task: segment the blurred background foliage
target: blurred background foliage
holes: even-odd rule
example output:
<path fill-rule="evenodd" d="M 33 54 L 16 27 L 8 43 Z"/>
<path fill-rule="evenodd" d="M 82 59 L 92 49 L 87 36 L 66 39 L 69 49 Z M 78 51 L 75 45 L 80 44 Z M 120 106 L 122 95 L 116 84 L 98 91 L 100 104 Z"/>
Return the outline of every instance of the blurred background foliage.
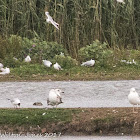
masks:
<path fill-rule="evenodd" d="M 64 47 L 73 58 L 78 58 L 78 50 L 81 48 L 91 44 L 93 41 L 97 39 L 101 42 L 106 42 L 108 47 L 113 48 L 128 48 L 129 45 L 133 49 L 139 49 L 140 43 L 140 0 L 125 0 L 125 4 L 117 3 L 117 0 L 9 0 L 0 0 L 0 35 L 4 37 L 8 37 L 12 34 L 31 39 L 38 37 L 47 42 L 56 42 L 59 44 L 63 44 Z M 54 18 L 55 21 L 59 23 L 60 27 L 59 31 L 55 29 L 52 25 L 46 23 L 45 16 L 45 11 L 49 11 L 50 15 Z"/>
<path fill-rule="evenodd" d="M 23 61 L 26 56 L 30 55 L 32 59 L 32 63 L 42 63 L 42 59 L 48 59 L 54 62 L 58 62 L 65 67 L 68 68 L 72 66 L 76 66 L 78 64 L 77 60 L 80 62 L 85 61 L 91 59 L 95 59 L 98 66 L 102 67 L 111 66 L 117 65 L 121 59 L 126 59 L 131 61 L 133 59 L 140 60 L 140 55 L 139 51 L 140 47 L 140 0 L 125 0 L 125 4 L 118 3 L 116 0 L 9 0 L 0 0 L 0 61 L 10 67 L 21 66 L 19 61 Z M 50 14 L 53 18 L 60 26 L 60 30 L 57 30 L 53 25 L 46 23 L 45 11 L 49 11 Z M 64 52 L 64 56 L 59 55 Z M 15 56 L 18 60 L 13 59 Z"/>

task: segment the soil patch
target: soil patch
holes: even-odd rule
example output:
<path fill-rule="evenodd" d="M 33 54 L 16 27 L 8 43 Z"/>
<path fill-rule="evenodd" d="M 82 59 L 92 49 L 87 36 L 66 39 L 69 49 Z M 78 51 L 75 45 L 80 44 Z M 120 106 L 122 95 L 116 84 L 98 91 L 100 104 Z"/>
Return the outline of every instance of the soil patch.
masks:
<path fill-rule="evenodd" d="M 0 129 L 1 133 L 12 133 L 25 134 L 29 133 L 34 134 L 38 134 L 53 133 L 65 135 L 140 135 L 140 113 L 132 113 L 132 108 L 76 108 L 74 109 L 69 108 L 65 109 L 51 109 L 47 110 L 43 109 L 21 109 L 17 111 L 18 110 L 10 109 L 0 109 L 2 113 L 0 115 L 1 119 L 0 120 Z M 8 122 L 4 119 L 7 119 L 5 118 L 1 115 L 6 113 L 4 112 L 10 113 L 8 114 L 11 115 L 11 119 L 14 115 L 15 117 L 15 118 Z M 33 117 L 32 111 L 33 114 L 33 111 L 38 113 L 39 114 L 34 117 L 30 118 L 30 113 Z M 16 121 L 16 114 L 17 112 L 19 115 L 19 120 L 21 119 L 21 121 Z M 49 113 L 47 114 L 46 112 L 46 117 L 41 114 L 45 111 Z M 29 123 L 27 119 L 28 119 L 27 116 L 29 116 L 30 119 Z M 26 115 L 26 119 L 24 118 L 22 114 Z M 57 114 L 58 116 L 55 115 Z"/>

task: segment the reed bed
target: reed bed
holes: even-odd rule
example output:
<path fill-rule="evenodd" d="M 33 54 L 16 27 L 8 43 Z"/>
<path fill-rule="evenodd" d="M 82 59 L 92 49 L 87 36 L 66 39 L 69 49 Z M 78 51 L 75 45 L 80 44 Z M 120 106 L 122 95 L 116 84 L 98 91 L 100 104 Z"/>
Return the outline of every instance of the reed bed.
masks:
<path fill-rule="evenodd" d="M 47 41 L 55 41 L 62 44 L 68 51 L 70 55 L 76 58 L 78 57 L 78 51 L 80 48 L 90 44 L 96 39 L 100 40 L 102 42 L 106 42 L 110 48 L 126 48 L 130 47 L 133 49 L 139 49 L 140 43 L 140 0 L 125 0 L 125 4 L 117 3 L 117 0 L 9 0 L 0 0 L 0 35 L 7 37 L 12 34 L 16 34 L 21 36 L 30 38 L 37 37 Z M 60 30 L 55 29 L 52 25 L 46 23 L 45 17 L 45 13 L 46 9 L 50 14 L 60 25 Z"/>

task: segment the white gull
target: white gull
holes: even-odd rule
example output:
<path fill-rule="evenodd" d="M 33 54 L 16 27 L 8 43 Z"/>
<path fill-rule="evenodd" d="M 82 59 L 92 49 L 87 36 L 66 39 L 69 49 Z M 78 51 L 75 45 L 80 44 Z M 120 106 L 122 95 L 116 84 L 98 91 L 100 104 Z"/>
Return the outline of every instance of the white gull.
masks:
<path fill-rule="evenodd" d="M 0 70 L 3 72 L 0 72 L 1 75 L 5 75 L 10 73 L 10 68 L 6 68 L 8 67 L 4 68 L 1 68 Z"/>
<path fill-rule="evenodd" d="M 55 68 L 53 69 L 59 70 L 63 70 L 60 65 L 56 62 L 53 66 Z"/>
<path fill-rule="evenodd" d="M 24 58 L 25 62 L 30 62 L 31 60 L 30 56 L 28 55 L 25 59 Z"/>
<path fill-rule="evenodd" d="M 132 88 L 131 87 L 130 92 L 128 96 L 129 103 L 130 102 L 133 106 L 133 113 L 137 113 L 134 111 L 134 105 L 140 105 L 140 98 L 138 94 L 135 89 L 136 88 Z"/>
<path fill-rule="evenodd" d="M 51 16 L 50 17 L 49 12 L 46 11 L 45 14 L 47 16 L 46 21 L 51 24 L 55 26 L 55 29 L 56 27 L 59 31 L 59 26 L 58 28 L 59 24 L 55 22 Z"/>
<path fill-rule="evenodd" d="M 0 69 L 3 68 L 3 64 L 1 62 L 0 65 Z"/>
<path fill-rule="evenodd" d="M 125 4 L 124 0 L 116 0 L 117 2 Z"/>
<path fill-rule="evenodd" d="M 47 67 L 51 67 L 52 63 L 50 61 L 46 60 L 42 60 L 44 65 Z"/>
<path fill-rule="evenodd" d="M 90 59 L 92 60 L 84 62 L 80 65 L 83 66 L 94 66 L 95 62 L 95 60 Z"/>
<path fill-rule="evenodd" d="M 16 108 L 20 107 L 20 103 L 21 104 L 19 99 L 17 98 L 13 98 L 15 99 L 7 99 L 10 100 L 14 107 L 15 108 Z"/>
<path fill-rule="evenodd" d="M 47 104 L 53 106 L 57 105 L 55 106 L 58 107 L 56 106 L 60 104 L 63 103 L 62 100 L 62 98 L 60 94 L 63 93 L 61 89 L 51 89 L 49 92 L 49 97 L 47 99 Z"/>

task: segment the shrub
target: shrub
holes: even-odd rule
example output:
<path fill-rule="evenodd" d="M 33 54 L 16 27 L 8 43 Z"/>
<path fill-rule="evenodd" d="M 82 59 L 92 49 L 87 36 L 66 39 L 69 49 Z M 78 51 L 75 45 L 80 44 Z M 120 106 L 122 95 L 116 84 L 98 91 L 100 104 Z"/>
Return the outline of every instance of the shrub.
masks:
<path fill-rule="evenodd" d="M 15 57 L 17 57 L 17 55 L 20 51 L 22 46 L 22 38 L 18 36 L 14 35 L 11 35 L 9 39 L 8 40 L 10 46 L 9 53 L 10 53 Z"/>
<path fill-rule="evenodd" d="M 63 68 L 70 68 L 74 66 L 78 65 L 78 64 L 77 60 L 74 59 L 69 56 L 65 56 L 57 55 L 55 56 L 53 61 L 55 62 L 53 63 L 58 62 L 62 67 Z"/>
<path fill-rule="evenodd" d="M 112 51 L 107 48 L 107 44 L 105 43 L 102 44 L 100 41 L 96 40 L 97 41 L 93 41 L 93 43 L 89 45 L 87 45 L 87 46 L 80 49 L 78 53 L 79 55 L 80 61 L 86 61 L 92 59 L 93 59 L 98 63 L 100 64 L 98 65 L 105 67 L 103 66 L 107 65 L 107 60 L 108 62 L 109 57 L 111 57 Z"/>
<path fill-rule="evenodd" d="M 4 59 L 9 51 L 10 47 L 9 41 L 7 39 L 3 38 L 0 36 L 0 58 L 3 59 Z"/>
<path fill-rule="evenodd" d="M 3 61 L 4 67 L 11 67 L 9 68 L 13 67 L 12 68 L 16 67 L 20 67 L 21 63 L 19 60 L 15 60 L 13 57 L 13 55 L 8 55 L 10 56 L 7 55 Z"/>
<path fill-rule="evenodd" d="M 55 42 L 49 42 L 43 41 L 39 39 L 35 38 L 31 40 L 30 40 L 27 38 L 23 38 L 22 45 L 22 50 L 19 52 L 18 57 L 19 58 L 22 60 L 28 55 L 30 55 L 30 57 L 31 57 L 33 61 L 38 62 L 42 62 L 42 59 L 52 59 L 55 55 L 59 55 L 62 51 L 64 53 L 65 51 L 62 45 Z"/>
<path fill-rule="evenodd" d="M 15 67 L 17 63 L 13 58 L 14 57 L 16 57 L 21 48 L 21 38 L 14 35 L 11 35 L 9 39 L 4 38 L 0 37 L 0 58 L 1 58 L 4 65 L 4 66 L 11 67 Z"/>

